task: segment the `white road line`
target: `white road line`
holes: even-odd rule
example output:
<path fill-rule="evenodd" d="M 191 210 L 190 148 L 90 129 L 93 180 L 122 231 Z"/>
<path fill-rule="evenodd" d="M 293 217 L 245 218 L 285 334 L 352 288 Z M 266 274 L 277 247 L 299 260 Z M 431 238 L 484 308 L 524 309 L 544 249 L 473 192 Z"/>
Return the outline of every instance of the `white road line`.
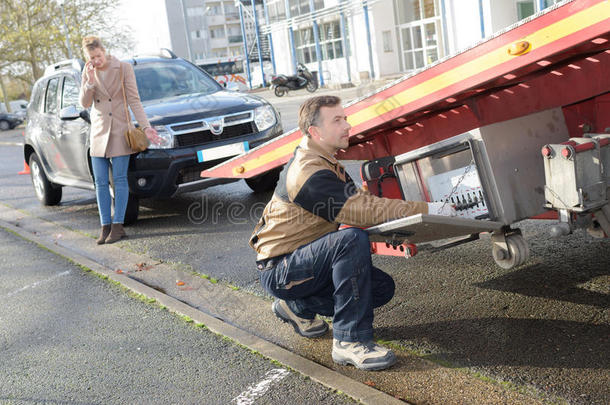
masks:
<path fill-rule="evenodd" d="M 232 403 L 236 403 L 238 405 L 252 405 L 256 399 L 264 395 L 269 389 L 272 383 L 279 381 L 289 375 L 289 370 L 278 368 L 280 369 L 273 369 L 265 374 L 265 379 L 256 384 L 250 386 L 247 390 L 243 392 L 237 397 L 232 400 Z"/>
<path fill-rule="evenodd" d="M 69 270 L 64 272 L 55 275 L 47 279 L 38 281 L 32 284 L 28 285 L 25 286 L 19 289 L 9 293 L 4 297 L 7 298 L 17 294 L 31 288 L 34 288 L 44 283 L 50 282 L 51 281 L 62 276 L 64 276 L 69 274 L 72 272 Z"/>

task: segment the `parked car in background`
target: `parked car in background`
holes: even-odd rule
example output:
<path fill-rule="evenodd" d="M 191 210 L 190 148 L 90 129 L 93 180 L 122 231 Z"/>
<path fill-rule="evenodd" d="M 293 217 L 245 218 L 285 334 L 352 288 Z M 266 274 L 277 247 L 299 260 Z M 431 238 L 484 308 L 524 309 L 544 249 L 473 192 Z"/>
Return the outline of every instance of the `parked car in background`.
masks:
<path fill-rule="evenodd" d="M 18 116 L 23 120 L 25 120 L 28 105 L 28 101 L 20 99 L 21 100 L 15 100 L 9 101 L 10 112 Z M 8 112 L 4 103 L 0 103 L 0 113 L 6 113 Z"/>
<path fill-rule="evenodd" d="M 273 107 L 262 98 L 228 91 L 200 68 L 168 51 L 166 56 L 135 57 L 126 61 L 133 65 L 141 100 L 150 122 L 164 140 L 161 145 L 151 145 L 148 150 L 131 156 L 128 173 L 128 181 L 130 191 L 125 223 L 133 223 L 138 217 L 139 198 L 158 198 L 171 197 L 183 192 L 198 190 L 239 179 L 201 179 L 200 172 L 257 146 L 281 134 L 282 128 L 279 115 Z M 30 165 L 33 185 L 38 199 L 46 206 L 60 203 L 63 185 L 94 190 L 94 184 L 89 153 L 89 135 L 90 123 L 89 112 L 79 105 L 78 97 L 84 61 L 70 60 L 50 66 L 46 69 L 44 76 L 35 83 L 28 109 L 28 120 L 25 133 L 24 158 Z M 279 174 L 277 170 L 245 181 L 254 192 L 268 191 L 275 187 Z"/>
<path fill-rule="evenodd" d="M 17 114 L 9 113 L 0 113 L 0 130 L 4 131 L 7 130 L 12 129 L 21 124 L 25 120 Z"/>

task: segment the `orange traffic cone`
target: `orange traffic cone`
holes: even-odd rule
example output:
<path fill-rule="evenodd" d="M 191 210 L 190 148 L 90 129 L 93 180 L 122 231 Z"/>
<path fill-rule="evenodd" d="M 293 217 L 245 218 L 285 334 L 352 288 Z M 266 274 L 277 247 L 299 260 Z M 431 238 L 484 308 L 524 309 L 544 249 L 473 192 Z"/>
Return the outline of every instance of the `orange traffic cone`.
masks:
<path fill-rule="evenodd" d="M 30 168 L 24 158 L 24 167 L 22 171 L 18 172 L 19 175 L 23 175 L 30 174 Z M 22 136 L 25 136 L 25 131 L 22 131 Z"/>
<path fill-rule="evenodd" d="M 18 172 L 19 175 L 23 175 L 30 174 L 30 168 L 28 164 L 27 164 L 25 160 L 24 161 L 24 169 L 22 171 Z"/>

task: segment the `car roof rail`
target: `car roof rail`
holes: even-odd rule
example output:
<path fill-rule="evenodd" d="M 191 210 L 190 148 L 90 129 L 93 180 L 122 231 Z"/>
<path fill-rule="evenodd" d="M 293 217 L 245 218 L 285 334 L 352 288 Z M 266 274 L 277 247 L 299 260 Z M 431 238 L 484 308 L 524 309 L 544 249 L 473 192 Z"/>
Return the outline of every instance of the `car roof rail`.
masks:
<path fill-rule="evenodd" d="M 85 63 L 82 59 L 69 59 L 67 60 L 61 61 L 50 65 L 45 68 L 44 75 L 48 75 L 60 70 L 69 69 L 73 69 L 81 72 L 84 67 Z"/>
<path fill-rule="evenodd" d="M 134 58 L 147 57 L 145 56 L 152 57 L 160 57 L 164 58 L 177 59 L 178 57 L 174 52 L 167 48 L 159 48 L 161 49 L 157 52 L 153 52 L 134 55 L 133 59 Z"/>

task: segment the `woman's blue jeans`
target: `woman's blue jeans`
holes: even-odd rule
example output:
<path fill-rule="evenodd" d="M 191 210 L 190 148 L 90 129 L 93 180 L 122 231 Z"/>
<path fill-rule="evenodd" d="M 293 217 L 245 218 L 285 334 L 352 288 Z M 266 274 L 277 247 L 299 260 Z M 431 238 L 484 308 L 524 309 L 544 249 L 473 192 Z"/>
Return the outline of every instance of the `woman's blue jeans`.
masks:
<path fill-rule="evenodd" d="M 124 155 L 110 158 L 96 157 L 91 157 L 95 183 L 96 194 L 101 225 L 108 225 L 112 223 L 123 224 L 128 201 L 129 191 L 127 179 L 127 172 L 129 164 L 130 155 Z M 109 187 L 109 167 L 112 166 L 112 171 L 114 187 L 114 217 L 111 222 L 111 204 L 112 204 Z"/>
<path fill-rule="evenodd" d="M 333 337 L 341 341 L 356 342 L 365 342 L 373 339 L 373 309 L 389 302 L 394 295 L 395 283 L 390 276 L 372 265 L 368 233 L 358 228 L 349 228 L 330 233 L 310 243 L 279 259 L 277 263 L 261 271 L 260 278 L 261 284 L 266 291 L 278 298 L 286 301 L 291 310 L 298 316 L 312 320 L 316 314 L 333 317 Z"/>

